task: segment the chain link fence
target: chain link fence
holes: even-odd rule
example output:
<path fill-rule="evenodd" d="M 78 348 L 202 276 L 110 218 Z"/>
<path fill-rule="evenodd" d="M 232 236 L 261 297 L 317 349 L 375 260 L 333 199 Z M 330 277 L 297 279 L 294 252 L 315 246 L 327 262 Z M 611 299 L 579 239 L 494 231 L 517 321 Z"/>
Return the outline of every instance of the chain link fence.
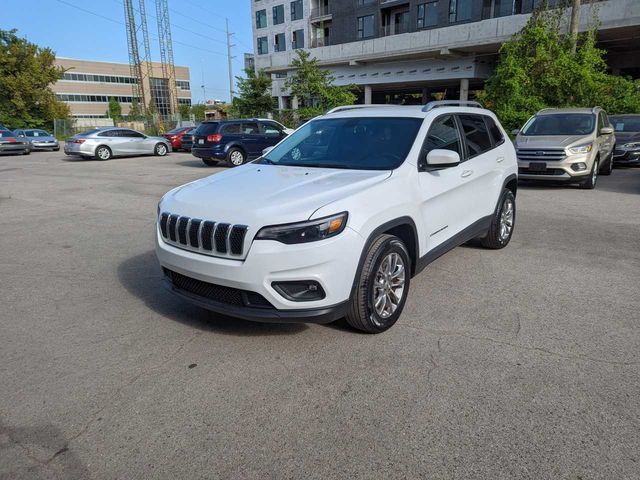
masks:
<path fill-rule="evenodd" d="M 67 118 L 54 120 L 54 136 L 60 141 L 93 128 L 114 126 L 119 127 L 128 128 L 139 131 L 151 136 L 160 135 L 175 128 L 185 126 L 194 126 L 196 123 L 193 114 L 186 120 L 178 114 L 161 118 L 157 115 L 146 118 L 135 120 L 128 119 L 116 121 L 109 118 Z"/>

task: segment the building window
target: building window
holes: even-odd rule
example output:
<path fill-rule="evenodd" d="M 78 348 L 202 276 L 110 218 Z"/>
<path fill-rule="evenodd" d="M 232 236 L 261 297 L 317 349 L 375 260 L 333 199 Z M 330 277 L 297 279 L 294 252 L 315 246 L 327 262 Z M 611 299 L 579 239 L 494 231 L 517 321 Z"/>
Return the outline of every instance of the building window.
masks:
<path fill-rule="evenodd" d="M 303 29 L 299 29 L 292 32 L 292 49 L 295 49 L 304 48 L 304 31 Z"/>
<path fill-rule="evenodd" d="M 472 16 L 472 0 L 449 0 L 449 22 L 452 23 L 466 21 L 470 20 Z"/>
<path fill-rule="evenodd" d="M 369 5 L 376 3 L 376 0 L 358 0 L 357 3 L 358 6 L 362 6 Z"/>
<path fill-rule="evenodd" d="M 276 25 L 284 23 L 284 5 L 273 6 L 273 24 Z"/>
<path fill-rule="evenodd" d="M 274 51 L 277 52 L 285 51 L 286 50 L 286 46 L 285 33 L 279 33 L 274 36 Z"/>
<path fill-rule="evenodd" d="M 417 28 L 424 28 L 429 27 L 436 26 L 438 22 L 438 14 L 437 10 L 438 0 L 433 0 L 418 5 L 417 24 Z"/>
<path fill-rule="evenodd" d="M 257 40 L 257 51 L 259 55 L 266 54 L 268 53 L 268 38 L 266 37 L 259 37 Z"/>
<path fill-rule="evenodd" d="M 181 80 L 176 80 L 176 87 L 182 90 L 190 90 L 190 83 L 189 81 Z"/>
<path fill-rule="evenodd" d="M 178 104 L 183 105 L 191 105 L 191 99 L 189 98 L 178 98 Z"/>
<path fill-rule="evenodd" d="M 267 27 L 267 17 L 266 10 L 262 9 L 264 10 L 257 11 L 256 14 L 256 28 L 259 28 L 258 29 Z"/>
<path fill-rule="evenodd" d="M 374 36 L 374 15 L 366 15 L 368 16 L 357 17 L 357 38 L 360 39 L 369 38 Z"/>
<path fill-rule="evenodd" d="M 295 0 L 290 3 L 290 7 L 291 19 L 292 21 L 297 20 L 301 20 L 303 17 L 303 7 L 302 0 Z"/>

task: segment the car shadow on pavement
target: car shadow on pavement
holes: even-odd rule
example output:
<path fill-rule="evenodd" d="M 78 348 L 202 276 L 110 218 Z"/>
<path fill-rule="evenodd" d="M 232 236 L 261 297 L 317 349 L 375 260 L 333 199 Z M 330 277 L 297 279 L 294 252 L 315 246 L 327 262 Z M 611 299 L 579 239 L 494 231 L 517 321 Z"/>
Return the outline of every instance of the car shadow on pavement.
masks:
<path fill-rule="evenodd" d="M 195 160 L 188 160 L 176 162 L 177 165 L 185 166 L 194 168 L 205 169 L 211 169 L 225 166 L 224 162 L 222 162 L 217 165 L 213 166 L 209 166 L 205 165 L 202 161 L 198 159 L 193 159 Z"/>
<path fill-rule="evenodd" d="M 120 282 L 131 294 L 140 299 L 151 309 L 164 317 L 201 330 L 236 336 L 290 335 L 305 331 L 309 326 L 300 323 L 290 324 L 265 323 L 251 322 L 218 314 L 188 303 L 167 291 L 162 284 L 162 275 L 154 251 L 150 251 L 143 254 L 134 256 L 124 261 L 118 267 L 117 272 Z"/>

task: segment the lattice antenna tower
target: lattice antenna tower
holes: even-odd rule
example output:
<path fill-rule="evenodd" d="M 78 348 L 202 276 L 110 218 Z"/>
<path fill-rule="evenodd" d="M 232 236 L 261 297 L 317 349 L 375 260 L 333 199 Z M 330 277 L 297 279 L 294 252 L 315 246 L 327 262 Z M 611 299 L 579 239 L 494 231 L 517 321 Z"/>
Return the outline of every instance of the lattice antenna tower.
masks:
<path fill-rule="evenodd" d="M 171 31 L 169 12 L 168 0 L 155 0 L 156 12 L 161 64 L 163 78 L 167 79 L 170 110 L 171 115 L 178 113 L 178 104 L 176 78 Z"/>

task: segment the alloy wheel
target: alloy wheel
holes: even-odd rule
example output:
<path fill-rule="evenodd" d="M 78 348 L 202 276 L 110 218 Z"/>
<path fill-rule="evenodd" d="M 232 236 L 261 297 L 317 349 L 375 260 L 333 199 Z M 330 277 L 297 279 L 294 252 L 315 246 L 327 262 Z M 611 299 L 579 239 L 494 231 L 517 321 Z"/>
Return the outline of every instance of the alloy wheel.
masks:
<path fill-rule="evenodd" d="M 230 158 L 231 163 L 236 166 L 242 165 L 244 162 L 244 158 L 243 154 L 239 151 L 236 150 L 231 153 Z"/>
<path fill-rule="evenodd" d="M 508 239 L 511 234 L 513 228 L 514 220 L 514 204 L 511 198 L 506 198 L 503 204 L 502 209 L 500 216 L 500 224 L 499 231 L 500 241 L 504 242 Z"/>
<path fill-rule="evenodd" d="M 397 252 L 392 252 L 384 257 L 374 277 L 373 290 L 373 305 L 377 314 L 381 319 L 386 320 L 395 313 L 403 298 L 405 287 L 405 281 L 406 269 L 402 258 Z M 375 316 L 371 318 L 375 321 Z"/>

